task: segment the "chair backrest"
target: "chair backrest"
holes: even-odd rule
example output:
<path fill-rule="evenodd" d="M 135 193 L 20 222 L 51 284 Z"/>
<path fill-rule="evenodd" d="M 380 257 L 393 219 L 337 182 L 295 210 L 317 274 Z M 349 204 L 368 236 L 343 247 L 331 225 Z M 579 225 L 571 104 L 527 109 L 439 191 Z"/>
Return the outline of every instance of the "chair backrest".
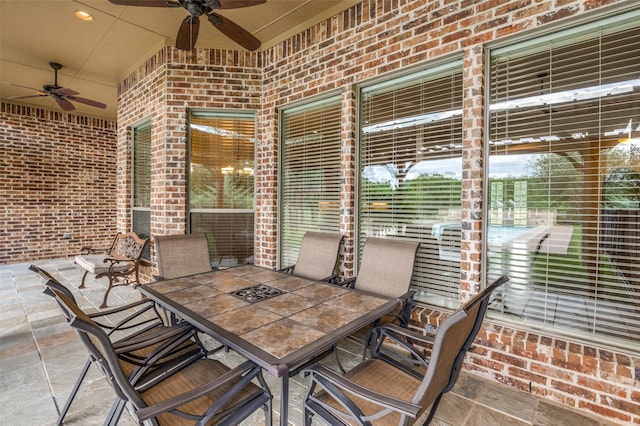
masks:
<path fill-rule="evenodd" d="M 78 333 L 79 337 L 93 359 L 98 361 L 96 363 L 103 372 L 105 377 L 116 393 L 118 397 L 124 400 L 129 400 L 142 406 L 146 405 L 144 403 L 127 378 L 121 367 L 117 354 L 109 337 L 105 331 L 88 316 L 85 312 L 80 309 L 78 305 L 63 292 L 48 284 L 48 291 L 56 300 L 64 312 L 68 313 L 68 322 Z"/>
<path fill-rule="evenodd" d="M 340 246 L 344 236 L 337 234 L 307 231 L 303 237 L 297 261 L 293 270 L 293 274 L 300 277 L 317 280 L 322 280 L 331 277 L 335 272 Z"/>
<path fill-rule="evenodd" d="M 184 234 L 160 236 L 154 236 L 158 275 L 164 279 L 171 279 L 211 271 L 212 268 L 207 237 L 204 233 L 196 233 L 192 234 Z"/>
<path fill-rule="evenodd" d="M 474 297 L 461 308 L 443 321 L 437 330 L 427 370 L 412 402 L 420 405 L 426 409 L 430 407 L 443 394 L 451 390 L 458 378 L 465 357 L 480 329 L 486 312 L 491 293 L 498 287 L 508 281 L 508 277 L 502 275 Z"/>
<path fill-rule="evenodd" d="M 354 288 L 383 296 L 397 298 L 408 292 L 412 278 L 416 255 L 420 242 L 369 237 L 365 242 L 362 258 Z"/>
<path fill-rule="evenodd" d="M 119 260 L 130 260 L 135 261 L 137 266 L 142 256 L 145 248 L 149 241 L 149 238 L 144 239 L 139 237 L 135 232 L 129 232 L 127 233 L 118 233 L 114 239 L 114 240 L 108 254 L 112 257 Z"/>
<path fill-rule="evenodd" d="M 34 265 L 30 265 L 29 269 L 39 274 L 43 282 L 47 288 L 45 289 L 44 293 L 54 298 L 60 309 L 67 320 L 69 321 L 72 315 L 62 303 L 55 296 L 54 290 L 64 295 L 72 302 L 77 305 L 76 299 L 68 288 L 62 284 L 47 271 Z"/>

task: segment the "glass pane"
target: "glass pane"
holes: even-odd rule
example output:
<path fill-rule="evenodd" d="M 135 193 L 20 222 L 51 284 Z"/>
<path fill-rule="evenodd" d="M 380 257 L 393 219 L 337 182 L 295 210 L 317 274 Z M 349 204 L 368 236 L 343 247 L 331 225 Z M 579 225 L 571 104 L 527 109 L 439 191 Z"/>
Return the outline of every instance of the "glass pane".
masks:
<path fill-rule="evenodd" d="M 151 171 L 151 122 L 133 128 L 133 206 L 150 208 Z"/>
<path fill-rule="evenodd" d="M 191 116 L 190 127 L 190 186 L 189 199 L 191 208 L 211 208 L 254 209 L 254 169 L 255 119 L 253 115 L 219 115 L 194 112 Z"/>
<path fill-rule="evenodd" d="M 205 232 L 209 240 L 212 263 L 219 266 L 229 266 L 253 262 L 254 218 L 254 163 L 255 141 L 255 116 L 251 113 L 236 113 L 192 111 L 190 117 L 190 146 L 189 181 L 190 232 Z"/>
<path fill-rule="evenodd" d="M 417 292 L 416 299 L 435 305 L 456 308 L 459 304 L 461 220 L 462 145 L 462 67 L 460 61 L 416 74 L 362 89 L 361 100 L 360 170 L 359 183 L 359 242 L 361 247 L 368 236 L 411 239 L 422 241 L 415 264 L 413 287 Z"/>
<path fill-rule="evenodd" d="M 296 263 L 302 238 L 306 231 L 314 231 L 340 233 L 341 145 L 341 110 L 340 95 L 306 105 L 282 111 L 281 165 L 280 204 L 280 265 L 287 266 Z"/>
<path fill-rule="evenodd" d="M 490 275 L 505 273 L 511 278 L 494 305 L 497 311 L 514 320 L 566 334 L 624 345 L 640 338 L 639 203 L 640 199 L 640 68 L 636 59 L 640 53 L 640 30 L 637 26 L 616 31 L 611 27 L 563 39 L 549 38 L 542 46 L 529 42 L 531 53 L 519 48 L 514 56 L 504 49 L 491 59 L 491 110 L 490 123 L 488 263 Z"/>
<path fill-rule="evenodd" d="M 213 266 L 233 266 L 241 264 L 253 263 L 254 221 L 254 212 L 245 213 L 194 213 L 190 215 L 192 233 L 203 232 L 207 235 L 212 262 Z"/>

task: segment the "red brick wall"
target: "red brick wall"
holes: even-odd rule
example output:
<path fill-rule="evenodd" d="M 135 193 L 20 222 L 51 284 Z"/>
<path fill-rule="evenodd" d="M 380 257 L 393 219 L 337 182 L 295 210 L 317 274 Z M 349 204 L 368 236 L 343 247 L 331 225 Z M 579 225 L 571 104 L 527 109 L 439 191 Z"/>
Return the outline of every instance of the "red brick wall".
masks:
<path fill-rule="evenodd" d="M 56 111 L 2 102 L 0 106 L 0 264 L 32 261 L 37 259 L 63 257 L 78 254 L 82 246 L 104 247 L 110 243 L 116 231 L 116 155 L 115 122 Z"/>
<path fill-rule="evenodd" d="M 152 123 L 151 208 L 151 235 L 159 235 L 185 233 L 187 222 L 187 189 L 186 182 L 187 152 L 187 127 L 188 109 L 249 110 L 259 110 L 262 74 L 258 64 L 258 53 L 218 50 L 198 49 L 194 55 L 168 46 L 152 57 L 135 73 L 122 82 L 119 87 L 118 151 L 119 169 L 126 170 L 130 169 L 131 150 L 130 127 L 141 121 L 150 119 Z M 118 191 L 119 224 L 123 226 L 130 220 L 129 215 L 130 174 L 119 175 Z M 145 271 L 144 277 L 150 278 L 149 271 Z"/>
<path fill-rule="evenodd" d="M 200 49 L 188 53 L 166 48 L 149 61 L 167 64 L 156 69 L 146 64 L 138 73 L 134 84 L 125 83 L 121 88 L 121 117 L 131 117 L 120 121 L 119 148 L 126 149 L 122 134 L 124 125 L 142 118 L 146 110 L 157 108 L 159 132 L 154 146 L 157 200 L 153 201 L 152 232 L 183 232 L 185 222 L 184 187 L 180 177 L 185 165 L 184 129 L 187 107 L 257 109 L 255 258 L 258 265 L 275 267 L 277 262 L 277 198 L 278 108 L 299 100 L 336 90 L 342 93 L 343 183 L 341 230 L 346 236 L 342 274 L 354 274 L 356 111 L 356 83 L 458 53 L 464 58 L 463 222 L 461 299 L 465 300 L 479 289 L 483 268 L 481 228 L 483 195 L 484 65 L 485 43 L 509 35 L 554 23 L 568 22 L 597 9 L 604 13 L 611 10 L 603 7 L 617 3 L 628 7 L 634 3 L 611 0 L 476 0 L 439 1 L 425 0 L 365 0 L 359 4 L 258 54 Z M 600 347 L 581 344 L 542 333 L 497 326 L 488 321 L 478 338 L 478 350 L 467 358 L 467 368 L 475 373 L 526 391 L 598 414 L 625 424 L 640 424 L 640 358 Z M 414 312 L 414 327 L 419 330 L 444 314 L 419 305 Z"/>

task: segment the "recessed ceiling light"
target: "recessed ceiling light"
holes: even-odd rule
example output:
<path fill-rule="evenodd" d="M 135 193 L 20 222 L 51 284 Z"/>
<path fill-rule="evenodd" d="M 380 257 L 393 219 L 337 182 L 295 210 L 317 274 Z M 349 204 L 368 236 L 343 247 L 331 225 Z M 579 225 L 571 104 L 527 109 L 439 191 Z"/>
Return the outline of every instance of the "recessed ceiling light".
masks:
<path fill-rule="evenodd" d="M 94 18 L 93 17 L 90 13 L 84 11 L 78 10 L 77 9 L 74 13 L 77 18 L 84 21 L 93 21 Z"/>

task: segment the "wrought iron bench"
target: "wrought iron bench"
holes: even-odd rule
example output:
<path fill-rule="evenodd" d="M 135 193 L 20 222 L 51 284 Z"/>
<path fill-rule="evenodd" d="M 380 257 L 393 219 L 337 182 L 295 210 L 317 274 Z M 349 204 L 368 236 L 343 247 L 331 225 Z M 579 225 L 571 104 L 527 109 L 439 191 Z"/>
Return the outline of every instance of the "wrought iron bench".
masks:
<path fill-rule="evenodd" d="M 139 282 L 139 267 L 143 253 L 147 244 L 149 243 L 149 239 L 142 239 L 134 232 L 127 233 L 118 233 L 115 237 L 111 246 L 107 251 L 99 255 L 99 251 L 88 247 L 82 247 L 80 255 L 76 256 L 75 263 L 82 267 L 85 271 L 79 288 L 85 288 L 85 281 L 87 274 L 91 273 L 95 275 L 96 279 L 106 276 L 109 280 L 109 284 L 104 296 L 101 308 L 107 307 L 107 299 L 112 287 L 117 286 L 126 285 Z"/>

